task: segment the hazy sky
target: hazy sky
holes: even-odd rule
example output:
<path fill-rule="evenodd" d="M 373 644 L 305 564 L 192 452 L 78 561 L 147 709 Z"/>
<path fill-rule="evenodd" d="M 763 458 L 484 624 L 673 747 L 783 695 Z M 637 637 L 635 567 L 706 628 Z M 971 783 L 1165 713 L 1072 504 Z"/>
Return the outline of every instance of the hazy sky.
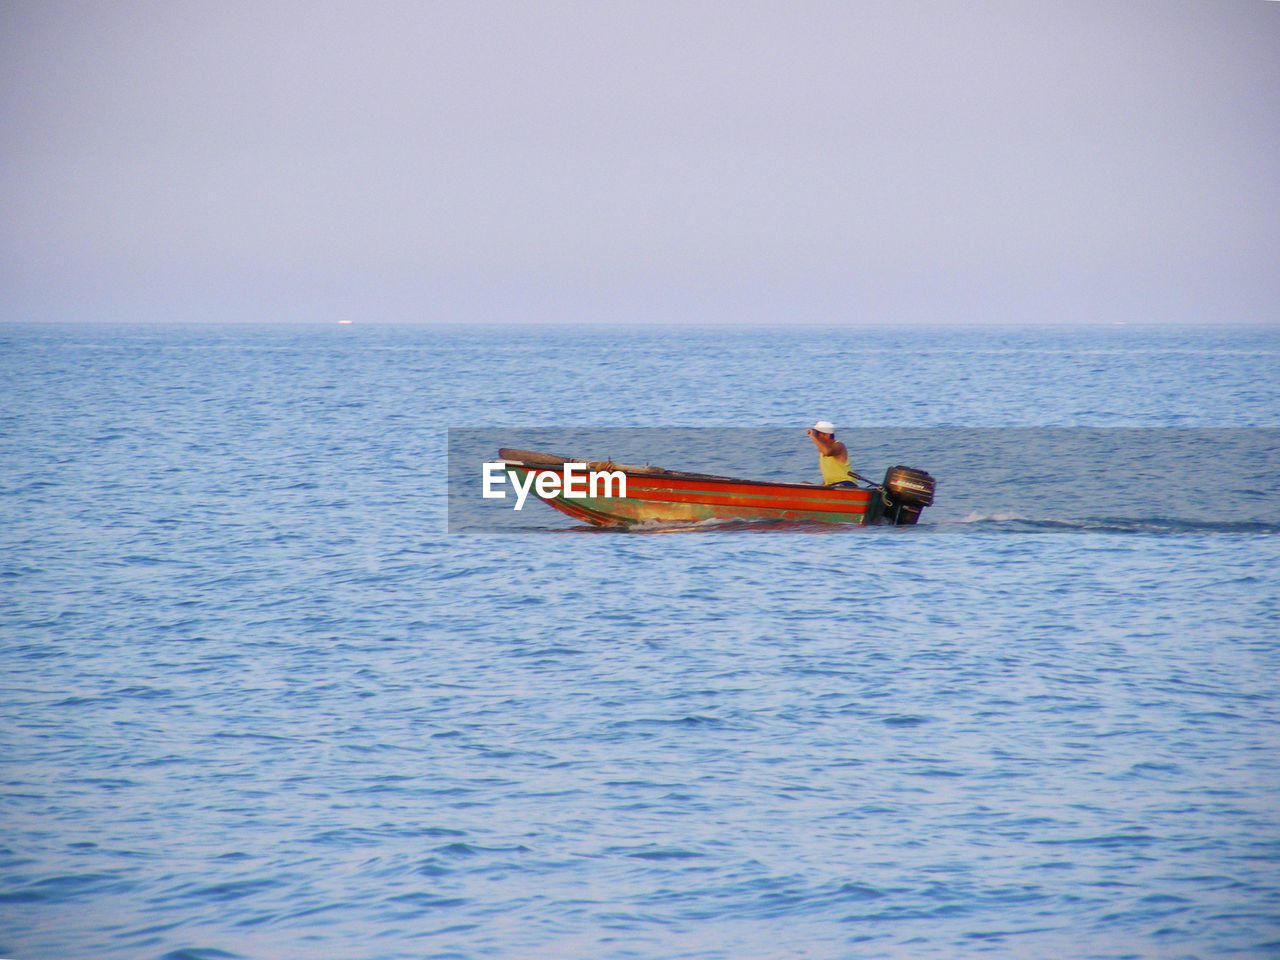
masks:
<path fill-rule="evenodd" d="M 1280 4 L 1269 0 L 754 2 L 174 2 L 3 0 L 0 5 L 0 311 L 3 319 L 861 322 L 1280 321 Z"/>

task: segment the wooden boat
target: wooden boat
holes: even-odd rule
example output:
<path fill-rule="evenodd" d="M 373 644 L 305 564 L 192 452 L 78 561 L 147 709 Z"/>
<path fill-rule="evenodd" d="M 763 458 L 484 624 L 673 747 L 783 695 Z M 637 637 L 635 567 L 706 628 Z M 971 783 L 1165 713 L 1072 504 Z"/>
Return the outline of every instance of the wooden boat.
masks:
<path fill-rule="evenodd" d="M 504 447 L 499 452 L 505 470 L 512 480 L 555 509 L 575 519 L 600 527 L 701 523 L 709 521 L 757 521 L 796 524 L 915 524 L 923 508 L 932 504 L 935 481 L 928 473 L 901 466 L 890 468 L 883 484 L 860 487 L 834 487 L 801 483 L 755 481 L 608 462 L 580 460 Z M 599 485 L 595 496 L 567 497 L 564 491 L 565 464 L 585 464 L 586 470 L 625 474 L 625 496 L 618 496 L 617 484 L 610 491 Z M 556 490 L 545 497 L 536 482 L 540 474 L 557 474 L 557 481 L 544 481 L 543 487 Z M 579 465 L 577 479 L 584 477 Z"/>

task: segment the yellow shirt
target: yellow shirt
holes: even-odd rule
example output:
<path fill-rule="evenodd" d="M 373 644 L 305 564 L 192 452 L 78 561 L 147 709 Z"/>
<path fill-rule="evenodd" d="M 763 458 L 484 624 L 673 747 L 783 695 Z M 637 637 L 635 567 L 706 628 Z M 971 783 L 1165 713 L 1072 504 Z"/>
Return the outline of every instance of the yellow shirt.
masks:
<path fill-rule="evenodd" d="M 833 456 L 820 455 L 819 462 L 823 483 L 828 485 L 845 481 L 851 481 L 855 479 L 852 475 L 850 466 L 846 461 L 842 461 Z"/>

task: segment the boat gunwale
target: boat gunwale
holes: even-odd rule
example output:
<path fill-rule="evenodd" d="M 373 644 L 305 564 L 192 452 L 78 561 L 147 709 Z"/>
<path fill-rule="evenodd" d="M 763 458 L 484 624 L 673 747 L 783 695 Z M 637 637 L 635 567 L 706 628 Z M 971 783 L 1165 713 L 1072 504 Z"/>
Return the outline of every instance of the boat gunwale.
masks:
<path fill-rule="evenodd" d="M 636 468 L 605 461 L 566 460 L 559 464 L 542 464 L 504 458 L 500 461 L 506 466 L 513 466 L 532 471 L 543 471 L 563 475 L 565 463 L 579 463 L 596 470 L 609 470 L 625 473 L 629 482 L 633 478 L 640 480 L 659 480 L 663 479 L 776 488 L 833 494 L 838 499 L 850 499 L 849 494 L 870 494 L 880 489 L 880 486 L 834 487 L 826 485 L 800 482 L 752 480 L 715 475 L 668 470 L 661 468 Z"/>

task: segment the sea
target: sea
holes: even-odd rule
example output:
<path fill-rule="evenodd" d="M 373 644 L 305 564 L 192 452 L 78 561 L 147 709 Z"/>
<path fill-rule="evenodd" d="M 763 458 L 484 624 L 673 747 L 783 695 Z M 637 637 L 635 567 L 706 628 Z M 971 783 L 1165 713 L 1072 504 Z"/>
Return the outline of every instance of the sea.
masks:
<path fill-rule="evenodd" d="M 394 326 L 359 322 L 285 325 L 0 325 L 0 956 L 17 960 L 297 960 L 423 958 L 778 960 L 782 958 L 1277 958 L 1280 942 L 1280 328 L 1159 326 L 835 328 Z M 451 439 L 586 430 L 698 430 L 677 468 L 818 470 L 806 427 L 833 420 L 863 473 L 906 462 L 937 477 L 936 502 L 914 527 L 733 526 L 596 531 L 533 503 L 521 530 L 450 523 Z"/>

